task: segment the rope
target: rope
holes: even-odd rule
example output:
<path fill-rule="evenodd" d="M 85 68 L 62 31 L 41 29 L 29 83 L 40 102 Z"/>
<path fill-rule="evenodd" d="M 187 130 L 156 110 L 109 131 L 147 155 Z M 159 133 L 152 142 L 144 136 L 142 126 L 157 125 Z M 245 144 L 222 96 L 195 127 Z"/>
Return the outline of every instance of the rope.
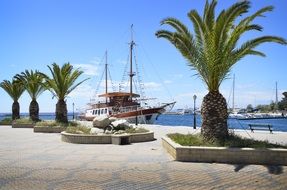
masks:
<path fill-rule="evenodd" d="M 160 75 L 155 66 L 152 62 L 145 50 L 144 47 L 142 47 L 143 51 L 143 52 L 145 55 L 153 68 L 153 69 L 156 74 L 156 75 L 160 81 L 164 88 L 167 92 L 170 98 L 173 99 L 172 97 L 173 97 L 171 93 L 165 84 L 160 76 Z"/>
<path fill-rule="evenodd" d="M 98 93 L 101 83 L 101 82 L 99 82 L 96 89 L 94 97 L 95 95 L 96 97 L 97 92 Z M 103 79 L 104 73 L 104 71 L 101 76 L 101 77 L 100 81 L 104 80 Z"/>
<path fill-rule="evenodd" d="M 127 90 L 127 85 L 124 84 L 127 84 L 126 75 L 128 67 L 129 62 L 128 64 L 129 57 L 128 55 L 127 60 L 127 61 L 125 65 L 123 74 L 122 79 L 120 83 L 120 90 L 118 91 L 123 91 Z"/>
<path fill-rule="evenodd" d="M 134 56 L 135 63 L 136 67 L 137 78 L 137 82 L 139 87 L 139 92 L 142 98 L 145 98 L 144 87 L 144 83 L 143 85 L 141 77 L 139 73 L 140 73 L 139 70 L 138 62 L 137 61 L 136 56 Z"/>
<path fill-rule="evenodd" d="M 108 68 L 108 72 L 110 79 L 112 87 L 112 90 L 115 91 L 116 91 L 116 88 L 113 82 L 110 71 Z"/>

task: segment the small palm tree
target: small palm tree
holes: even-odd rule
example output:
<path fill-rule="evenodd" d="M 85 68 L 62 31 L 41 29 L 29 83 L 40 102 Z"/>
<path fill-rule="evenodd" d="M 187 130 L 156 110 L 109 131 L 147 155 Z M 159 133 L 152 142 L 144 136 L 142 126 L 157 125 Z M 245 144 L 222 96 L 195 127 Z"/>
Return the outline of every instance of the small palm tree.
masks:
<path fill-rule="evenodd" d="M 207 0 L 205 6 L 202 18 L 196 10 L 192 10 L 187 14 L 193 25 L 193 35 L 186 26 L 180 21 L 174 18 L 167 18 L 162 20 L 161 24 L 165 24 L 170 26 L 176 31 L 160 30 L 156 33 L 157 37 L 166 39 L 173 44 L 188 61 L 188 65 L 198 72 L 198 76 L 203 80 L 207 87 L 209 92 L 204 98 L 201 109 L 202 117 L 202 125 L 201 132 L 205 140 L 210 141 L 218 140 L 222 142 L 228 135 L 227 119 L 228 117 L 226 100 L 219 91 L 222 81 L 226 79 L 233 65 L 234 65 L 244 57 L 248 55 L 252 55 L 265 56 L 265 54 L 255 49 L 258 45 L 267 42 L 274 42 L 286 45 L 286 40 L 280 37 L 272 36 L 264 36 L 249 40 L 239 46 L 239 40 L 241 36 L 247 32 L 252 30 L 261 31 L 263 29 L 260 25 L 252 23 L 256 17 L 262 16 L 265 12 L 274 10 L 272 6 L 268 6 L 261 9 L 250 16 L 243 17 L 243 15 L 249 11 L 250 5 L 250 1 L 241 1 L 234 4 L 226 10 L 222 10 L 219 15 L 215 18 L 215 8 L 218 1 L 214 0 L 211 3 Z"/>
<path fill-rule="evenodd" d="M 38 121 L 39 119 L 39 106 L 37 100 L 37 99 L 41 93 L 42 94 L 46 89 L 44 85 L 43 86 L 44 79 L 44 75 L 38 71 L 36 70 L 35 72 L 31 70 L 32 71 L 24 70 L 26 71 L 16 75 L 15 78 L 18 79 L 25 88 L 30 96 L 32 100 L 30 103 L 29 109 L 29 113 L 30 117 L 33 121 Z"/>
<path fill-rule="evenodd" d="M 61 122 L 68 122 L 67 111 L 67 106 L 65 100 L 68 95 L 77 87 L 85 81 L 89 79 L 88 78 L 83 80 L 80 82 L 75 84 L 76 81 L 83 72 L 78 69 L 73 70 L 73 66 L 68 63 L 66 63 L 61 67 L 55 63 L 53 63 L 51 68 L 49 65 L 48 67 L 52 75 L 52 79 L 47 76 L 46 77 L 46 84 L 45 82 L 46 88 L 50 90 L 54 97 L 57 97 L 58 101 L 56 105 L 56 121 Z"/>
<path fill-rule="evenodd" d="M 12 82 L 8 81 L 9 80 L 4 80 L 4 81 L 0 83 L 0 87 L 4 89 L 9 95 L 13 100 L 14 101 L 12 105 L 12 118 L 13 120 L 21 118 L 20 117 L 20 106 L 18 101 L 21 96 L 23 93 L 25 89 L 23 85 L 20 84 L 18 80 L 14 79 L 13 78 Z"/>

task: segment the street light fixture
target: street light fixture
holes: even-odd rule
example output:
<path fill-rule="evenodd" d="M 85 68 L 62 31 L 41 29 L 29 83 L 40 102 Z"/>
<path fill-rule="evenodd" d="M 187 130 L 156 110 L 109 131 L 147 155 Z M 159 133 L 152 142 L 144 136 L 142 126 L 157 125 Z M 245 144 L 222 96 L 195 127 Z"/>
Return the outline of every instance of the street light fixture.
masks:
<path fill-rule="evenodd" d="M 193 113 L 194 117 L 194 124 L 193 128 L 196 129 L 196 100 L 197 96 L 195 95 L 193 96 L 194 104 L 194 115 Z"/>

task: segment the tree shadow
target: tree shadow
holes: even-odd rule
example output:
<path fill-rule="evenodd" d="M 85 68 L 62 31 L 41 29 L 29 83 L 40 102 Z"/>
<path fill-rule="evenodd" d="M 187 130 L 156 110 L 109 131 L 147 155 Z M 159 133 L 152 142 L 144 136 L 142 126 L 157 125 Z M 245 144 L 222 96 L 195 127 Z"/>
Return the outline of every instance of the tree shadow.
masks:
<path fill-rule="evenodd" d="M 279 175 L 283 173 L 283 167 L 280 165 L 262 165 L 267 168 L 268 172 L 268 173 L 276 175 Z M 245 167 L 249 165 L 243 164 L 236 164 L 238 165 L 233 165 L 235 166 L 234 171 L 237 172 L 244 168 Z"/>

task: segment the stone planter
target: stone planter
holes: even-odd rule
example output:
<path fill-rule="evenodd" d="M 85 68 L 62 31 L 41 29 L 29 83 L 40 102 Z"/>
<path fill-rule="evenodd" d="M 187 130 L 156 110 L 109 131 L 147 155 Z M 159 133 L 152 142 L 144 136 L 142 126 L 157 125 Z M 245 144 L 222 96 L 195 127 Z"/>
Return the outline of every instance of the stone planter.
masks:
<path fill-rule="evenodd" d="M 131 135 L 129 134 L 120 134 L 118 135 L 112 135 L 111 138 L 112 144 L 119 145 L 126 145 L 131 143 Z"/>
<path fill-rule="evenodd" d="M 154 132 L 141 133 L 125 134 L 120 135 L 106 134 L 80 134 L 76 134 L 66 133 L 64 130 L 61 134 L 62 141 L 71 143 L 84 144 L 115 144 L 119 145 L 126 144 L 141 142 L 145 142 L 154 140 Z"/>
<path fill-rule="evenodd" d="M 287 165 L 287 149 L 264 149 L 242 148 L 215 147 L 186 146 L 182 146 L 174 142 L 168 137 L 162 137 L 162 145 L 173 158 L 178 161 L 201 162 L 206 162 L 210 163 L 214 162 L 218 163 L 241 164 L 254 164 L 275 165 Z"/>
<path fill-rule="evenodd" d="M 151 132 L 141 133 L 132 133 L 130 134 L 131 138 L 131 142 L 133 143 L 142 142 L 152 141 L 155 140 L 154 137 L 154 132 L 150 131 Z"/>
<path fill-rule="evenodd" d="M 111 135 L 102 135 L 94 134 L 96 135 L 90 134 L 75 134 L 67 133 L 64 131 L 62 132 L 61 133 L 61 137 L 62 141 L 71 143 L 84 144 L 111 144 Z"/>
<path fill-rule="evenodd" d="M 60 133 L 66 129 L 66 127 L 57 126 L 53 127 L 49 126 L 34 126 L 34 132 L 37 133 Z"/>
<path fill-rule="evenodd" d="M 36 125 L 32 123 L 28 123 L 20 124 L 12 123 L 12 128 L 32 128 Z"/>
<path fill-rule="evenodd" d="M 11 123 L 0 123 L 0 126 L 11 126 L 13 124 Z"/>

